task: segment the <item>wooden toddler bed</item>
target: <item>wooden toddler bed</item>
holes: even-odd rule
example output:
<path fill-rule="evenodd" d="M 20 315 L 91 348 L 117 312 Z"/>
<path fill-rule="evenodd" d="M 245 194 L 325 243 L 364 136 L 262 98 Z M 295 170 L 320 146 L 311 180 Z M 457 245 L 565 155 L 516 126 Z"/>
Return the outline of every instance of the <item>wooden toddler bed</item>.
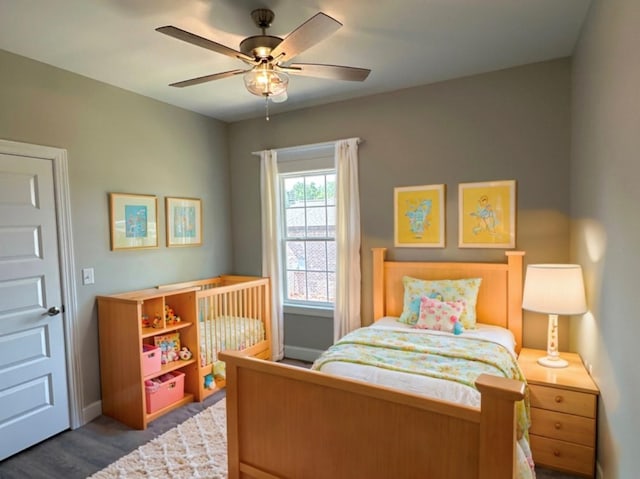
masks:
<path fill-rule="evenodd" d="M 224 353 L 219 356 L 226 361 L 229 478 L 284 478 L 356 478 L 513 479 L 516 471 L 516 424 L 515 403 L 524 397 L 525 385 L 521 381 L 483 374 L 478 377 L 475 384 L 481 396 L 480 408 L 438 400 L 392 388 L 276 363 L 269 363 L 245 357 L 240 353 Z M 507 252 L 507 263 L 437 263 L 384 261 L 385 249 L 377 247 L 374 251 L 373 279 L 374 317 L 399 316 L 403 308 L 403 276 L 432 280 L 445 279 L 482 278 L 476 309 L 479 322 L 505 327 L 512 332 L 519 352 L 522 335 L 522 252 Z"/>

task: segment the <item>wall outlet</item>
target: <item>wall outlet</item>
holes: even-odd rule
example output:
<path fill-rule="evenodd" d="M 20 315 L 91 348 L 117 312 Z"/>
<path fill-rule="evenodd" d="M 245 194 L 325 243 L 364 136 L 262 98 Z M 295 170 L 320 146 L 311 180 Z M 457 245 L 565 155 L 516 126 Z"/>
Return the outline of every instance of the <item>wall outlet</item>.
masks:
<path fill-rule="evenodd" d="M 82 269 L 82 275 L 83 285 L 95 284 L 94 283 L 94 269 L 92 268 L 86 268 Z"/>
<path fill-rule="evenodd" d="M 592 375 L 593 371 L 593 365 L 590 363 L 588 363 L 588 369 L 589 375 Z"/>

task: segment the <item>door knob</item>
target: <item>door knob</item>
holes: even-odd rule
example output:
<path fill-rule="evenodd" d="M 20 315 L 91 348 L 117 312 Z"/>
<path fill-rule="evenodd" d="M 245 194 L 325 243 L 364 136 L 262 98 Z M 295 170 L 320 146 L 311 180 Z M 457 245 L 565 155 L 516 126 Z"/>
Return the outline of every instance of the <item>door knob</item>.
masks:
<path fill-rule="evenodd" d="M 60 314 L 61 310 L 54 306 L 52 307 L 50 307 L 45 314 L 49 316 L 55 316 L 59 314 Z"/>

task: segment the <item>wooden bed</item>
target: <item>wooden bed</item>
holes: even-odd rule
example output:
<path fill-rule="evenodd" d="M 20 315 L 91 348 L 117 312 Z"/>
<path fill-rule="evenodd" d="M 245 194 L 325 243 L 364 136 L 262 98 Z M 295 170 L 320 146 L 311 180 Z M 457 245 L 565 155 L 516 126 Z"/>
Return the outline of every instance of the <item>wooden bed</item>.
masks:
<path fill-rule="evenodd" d="M 278 478 L 348 478 L 513 479 L 515 472 L 516 423 L 515 402 L 524 397 L 525 385 L 519 381 L 486 375 L 479 376 L 476 385 L 481 394 L 481 408 L 474 408 L 295 367 L 262 361 L 227 352 L 219 354 L 226 363 L 229 478 L 273 479 Z M 477 305 L 478 321 L 502 326 L 512 330 L 520 349 L 522 334 L 522 252 L 506 252 L 507 263 L 437 263 L 385 261 L 385 248 L 373 250 L 373 290 L 375 318 L 400 315 L 402 307 L 402 275 L 425 279 L 453 279 L 483 277 Z"/>

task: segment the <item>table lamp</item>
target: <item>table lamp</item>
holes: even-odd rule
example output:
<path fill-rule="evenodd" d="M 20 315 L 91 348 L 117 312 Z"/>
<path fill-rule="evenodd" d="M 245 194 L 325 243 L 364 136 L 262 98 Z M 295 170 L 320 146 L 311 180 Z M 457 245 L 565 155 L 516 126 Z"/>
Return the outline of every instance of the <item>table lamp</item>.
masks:
<path fill-rule="evenodd" d="M 548 314 L 547 356 L 538 359 L 538 363 L 547 367 L 561 368 L 567 366 L 568 362 L 560 357 L 558 351 L 558 315 L 573 315 L 584 314 L 587 310 L 581 265 L 572 264 L 534 264 L 527 267 L 524 287 L 522 308 L 530 311 Z"/>

